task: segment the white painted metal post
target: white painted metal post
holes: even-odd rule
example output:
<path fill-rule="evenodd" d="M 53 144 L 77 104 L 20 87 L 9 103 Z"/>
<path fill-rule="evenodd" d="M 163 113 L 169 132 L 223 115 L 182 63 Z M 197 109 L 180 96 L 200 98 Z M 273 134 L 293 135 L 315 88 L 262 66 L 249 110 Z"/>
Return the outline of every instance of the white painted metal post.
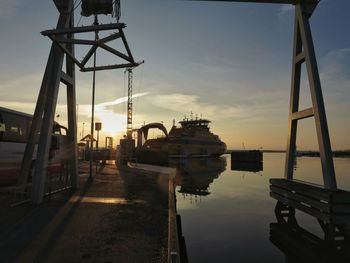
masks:
<path fill-rule="evenodd" d="M 326 115 L 317 64 L 309 21 L 313 8 L 310 12 L 310 7 L 304 4 L 297 4 L 295 8 L 295 24 L 294 41 L 293 64 L 291 95 L 289 119 L 289 127 L 285 171 L 285 177 L 288 179 L 293 179 L 293 166 L 295 155 L 295 149 L 297 130 L 297 121 L 309 117 L 314 116 L 315 120 L 318 142 L 320 153 L 323 174 L 324 186 L 328 189 L 336 189 L 337 187 L 329 135 Z M 298 111 L 299 103 L 300 80 L 301 70 L 301 64 L 305 62 L 308 75 L 312 104 L 312 108 L 306 109 L 302 111 Z"/>

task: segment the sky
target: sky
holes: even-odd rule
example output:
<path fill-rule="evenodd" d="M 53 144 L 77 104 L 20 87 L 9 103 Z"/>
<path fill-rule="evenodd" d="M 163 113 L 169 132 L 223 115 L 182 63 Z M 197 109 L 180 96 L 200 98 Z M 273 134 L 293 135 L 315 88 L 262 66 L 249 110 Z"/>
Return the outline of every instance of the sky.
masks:
<path fill-rule="evenodd" d="M 162 122 L 169 130 L 174 120 L 181 121 L 186 114 L 211 119 L 211 130 L 220 136 L 229 148 L 242 149 L 243 145 L 249 149 L 286 149 L 291 72 L 294 13 L 293 5 L 214 2 L 203 2 L 172 0 L 121 0 L 121 22 L 126 23 L 125 34 L 135 60 L 146 62 L 134 70 L 133 89 L 134 94 L 133 127 L 139 127 L 145 122 Z M 39 33 L 44 30 L 56 28 L 58 13 L 52 1 L 0 0 L 0 62 L 0 106 L 33 114 L 51 44 L 50 40 Z M 346 0 L 321 0 L 310 20 L 327 114 L 332 146 L 335 150 L 350 149 L 350 102 L 350 15 L 350 2 Z M 119 138 L 125 133 L 127 84 L 124 69 L 96 72 L 96 119 L 102 122 L 102 134 Z M 78 119 L 78 139 L 89 132 L 92 83 L 92 73 L 82 73 L 77 69 L 76 75 Z M 299 122 L 297 145 L 298 149 L 318 149 L 313 117 Z M 55 120 L 66 126 L 65 88 L 61 85 Z M 305 70 L 302 77 L 301 100 L 300 109 L 311 107 L 311 103 Z M 93 24 L 91 18 L 80 18 L 80 8 L 76 8 L 75 21 L 80 26 Z M 98 51 L 96 62 L 109 64 L 114 58 Z M 114 18 L 102 16 L 100 22 L 115 22 Z M 84 49 L 76 47 L 77 56 L 83 56 Z M 121 48 L 117 42 L 116 47 Z"/>

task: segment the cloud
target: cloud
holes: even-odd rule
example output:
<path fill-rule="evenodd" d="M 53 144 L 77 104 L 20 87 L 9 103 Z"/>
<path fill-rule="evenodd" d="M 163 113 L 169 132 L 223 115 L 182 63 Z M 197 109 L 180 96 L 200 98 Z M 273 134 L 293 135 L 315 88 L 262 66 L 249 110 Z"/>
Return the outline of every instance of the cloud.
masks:
<path fill-rule="evenodd" d="M 175 112 L 180 114 L 184 114 L 192 112 L 195 114 L 201 114 L 205 117 L 219 119 L 223 119 L 229 117 L 233 117 L 237 116 L 241 113 L 241 109 L 237 107 L 221 105 L 216 105 L 208 103 L 201 102 L 199 96 L 176 93 L 172 93 L 174 94 L 158 95 L 154 96 L 151 103 L 158 107 Z"/>
<path fill-rule="evenodd" d="M 286 15 L 290 15 L 295 10 L 295 6 L 293 5 L 282 5 L 279 10 L 278 15 L 280 17 L 282 17 Z"/>
<path fill-rule="evenodd" d="M 113 101 L 101 103 L 96 105 L 96 107 L 104 107 L 117 105 L 127 101 L 128 99 L 128 97 L 121 97 L 123 98 L 119 98 Z M 145 92 L 141 93 L 138 93 L 133 95 L 132 98 L 136 98 L 144 96 L 149 94 L 149 92 Z"/>
<path fill-rule="evenodd" d="M 342 49 L 336 49 L 331 51 L 327 53 L 325 57 L 321 59 L 321 63 L 323 64 L 322 71 L 322 77 L 325 79 L 337 78 L 341 75 L 346 78 L 350 72 L 348 68 L 349 68 L 350 60 L 350 48 L 344 48 Z M 348 72 L 345 71 L 347 70 Z"/>
<path fill-rule="evenodd" d="M 13 109 L 19 111 L 25 112 L 31 114 L 34 112 L 36 104 L 33 102 L 8 101 L 7 101 L 0 101 L 0 105 L 3 107 Z M 117 99 L 113 101 L 105 102 L 95 105 L 95 112 L 107 114 L 114 114 L 113 110 L 108 108 L 108 107 L 117 105 L 126 102 L 128 98 L 127 97 L 123 97 Z M 87 117 L 91 117 L 91 104 L 79 104 L 79 115 Z M 67 104 L 57 104 L 56 108 L 56 112 L 62 113 L 61 112 L 65 113 L 67 108 Z M 148 91 L 143 93 L 137 93 L 133 95 L 133 98 L 136 98 L 148 95 Z"/>
<path fill-rule="evenodd" d="M 6 19 L 8 18 L 12 18 L 13 15 L 19 7 L 22 4 L 23 0 L 0 0 L 0 7 L 1 5 L 0 12 L 0 19 L 2 18 Z"/>
<path fill-rule="evenodd" d="M 2 97 L 6 97 L 9 100 L 15 100 L 22 101 L 33 99 L 35 99 L 37 95 L 36 91 L 39 91 L 42 76 L 36 73 L 20 75 L 18 72 L 16 74 L 8 73 L 10 74 L 2 73 L 0 76 L 1 80 L 0 86 L 0 90 Z M 23 92 L 24 89 L 31 92 Z"/>
<path fill-rule="evenodd" d="M 333 95 L 339 96 L 339 99 L 344 98 L 347 92 L 349 96 L 350 78 L 350 72 L 349 68 L 350 64 L 350 48 L 344 48 L 342 49 L 336 49 L 329 52 L 320 60 L 320 76 L 323 86 L 327 89 L 331 90 Z"/>

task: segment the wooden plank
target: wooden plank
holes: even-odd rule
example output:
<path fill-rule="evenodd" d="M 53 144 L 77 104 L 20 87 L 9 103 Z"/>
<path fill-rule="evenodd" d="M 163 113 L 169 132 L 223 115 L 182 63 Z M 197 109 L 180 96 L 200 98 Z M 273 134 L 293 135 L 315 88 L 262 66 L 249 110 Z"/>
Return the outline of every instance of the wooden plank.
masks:
<path fill-rule="evenodd" d="M 340 224 L 345 224 L 350 223 L 350 214 L 334 213 L 330 213 L 322 212 L 312 207 L 309 207 L 292 199 L 289 199 L 283 196 L 278 194 L 279 193 L 270 192 L 270 196 L 275 199 L 294 208 L 298 209 L 304 212 L 325 222 L 326 223 L 331 223 L 339 225 Z"/>
<path fill-rule="evenodd" d="M 301 203 L 295 201 L 291 199 L 286 198 L 276 193 L 272 192 L 270 192 L 270 196 L 275 199 L 283 203 L 300 210 L 327 223 L 329 223 L 331 222 L 331 218 L 330 214 L 326 213 L 323 213 L 311 207 L 306 206 Z"/>
<path fill-rule="evenodd" d="M 292 191 L 295 191 L 299 193 L 304 194 L 308 196 L 312 196 L 316 199 L 325 200 L 323 201 L 329 202 L 332 200 L 331 196 L 334 191 L 332 191 L 322 188 L 311 185 L 304 183 L 294 181 L 285 179 L 270 179 L 270 184 L 273 185 Z"/>
<path fill-rule="evenodd" d="M 270 186 L 271 191 L 287 198 L 292 199 L 297 202 L 302 202 L 307 204 L 318 210 L 323 211 L 329 213 L 331 212 L 331 205 L 328 203 L 320 202 L 322 201 L 297 193 L 293 193 L 293 192 L 271 185 L 273 186 Z"/>
<path fill-rule="evenodd" d="M 331 190 L 309 184 L 305 182 L 300 182 L 289 180 L 282 178 L 274 178 L 270 180 L 270 184 L 279 187 L 284 188 L 291 191 L 295 191 L 300 194 L 325 201 L 333 204 L 337 203 L 342 204 L 350 204 L 350 192 L 348 191 L 338 189 L 336 190 Z"/>
<path fill-rule="evenodd" d="M 275 187 L 277 186 L 270 186 L 271 191 L 283 196 L 287 198 L 293 199 L 294 201 L 301 202 L 308 204 L 313 207 L 319 210 L 332 214 L 350 214 L 350 204 L 346 203 L 338 204 L 340 203 L 325 203 L 313 198 L 310 198 L 306 196 L 286 190 L 286 189 Z"/>

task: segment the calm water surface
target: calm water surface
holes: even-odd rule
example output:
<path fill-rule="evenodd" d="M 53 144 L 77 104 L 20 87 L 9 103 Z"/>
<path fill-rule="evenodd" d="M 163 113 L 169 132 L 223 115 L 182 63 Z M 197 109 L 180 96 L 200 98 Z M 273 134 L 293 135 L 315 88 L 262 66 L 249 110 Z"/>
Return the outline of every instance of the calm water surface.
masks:
<path fill-rule="evenodd" d="M 285 154 L 277 153 L 264 153 L 263 171 L 257 172 L 252 172 L 231 170 L 231 164 L 230 155 L 225 155 L 220 161 L 196 160 L 191 163 L 182 165 L 181 174 L 177 189 L 177 208 L 182 220 L 182 230 L 185 238 L 189 262 L 289 262 L 286 255 L 275 245 L 270 240 L 270 223 L 277 222 L 274 212 L 276 201 L 269 196 L 269 178 L 283 178 Z M 296 164 L 295 178 L 315 183 L 322 183 L 320 159 L 315 157 L 299 157 Z M 350 159 L 346 158 L 334 158 L 338 187 L 350 191 Z M 300 225 L 308 231 L 322 237 L 323 235 L 316 219 L 302 213 L 297 212 L 296 216 Z"/>

